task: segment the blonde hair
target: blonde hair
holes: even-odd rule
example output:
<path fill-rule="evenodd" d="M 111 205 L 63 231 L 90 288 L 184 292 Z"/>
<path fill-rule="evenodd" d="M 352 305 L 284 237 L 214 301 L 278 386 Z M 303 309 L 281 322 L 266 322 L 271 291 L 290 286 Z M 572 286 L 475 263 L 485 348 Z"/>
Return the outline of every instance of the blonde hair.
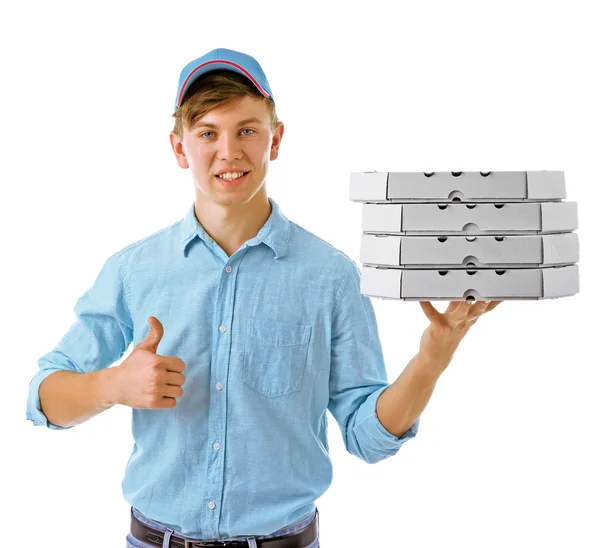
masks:
<path fill-rule="evenodd" d="M 197 120 L 201 119 L 209 111 L 237 98 L 241 100 L 246 94 L 264 101 L 268 109 L 271 121 L 271 130 L 274 134 L 279 122 L 273 100 L 262 95 L 256 87 L 245 76 L 229 70 L 215 70 L 197 79 L 186 92 L 179 107 L 172 116 L 175 120 L 173 132 L 182 140 L 184 127 L 189 130 Z"/>

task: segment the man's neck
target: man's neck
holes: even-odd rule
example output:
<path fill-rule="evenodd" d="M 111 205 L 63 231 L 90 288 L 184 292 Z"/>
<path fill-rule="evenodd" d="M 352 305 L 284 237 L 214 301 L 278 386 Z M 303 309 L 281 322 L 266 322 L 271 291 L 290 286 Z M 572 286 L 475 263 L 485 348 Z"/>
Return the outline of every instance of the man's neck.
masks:
<path fill-rule="evenodd" d="M 258 193 L 248 203 L 231 206 L 223 206 L 208 200 L 196 199 L 194 210 L 197 219 L 212 239 L 230 256 L 234 253 L 248 240 L 254 238 L 270 216 L 272 208 L 265 193 Z"/>

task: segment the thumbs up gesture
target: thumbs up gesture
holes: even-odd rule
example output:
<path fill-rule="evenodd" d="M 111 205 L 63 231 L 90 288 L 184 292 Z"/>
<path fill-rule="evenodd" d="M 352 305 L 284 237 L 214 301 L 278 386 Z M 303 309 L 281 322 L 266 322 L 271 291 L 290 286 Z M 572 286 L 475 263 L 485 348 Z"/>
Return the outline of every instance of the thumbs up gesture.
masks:
<path fill-rule="evenodd" d="M 135 408 L 148 409 L 164 409 L 176 407 L 176 399 L 183 395 L 184 374 L 185 364 L 180 358 L 173 356 L 162 356 L 157 353 L 157 349 L 165 331 L 160 321 L 153 316 L 149 316 L 148 321 L 151 327 L 147 336 L 138 343 L 128 358 L 117 367 L 119 371 L 116 381 L 117 403 Z"/>

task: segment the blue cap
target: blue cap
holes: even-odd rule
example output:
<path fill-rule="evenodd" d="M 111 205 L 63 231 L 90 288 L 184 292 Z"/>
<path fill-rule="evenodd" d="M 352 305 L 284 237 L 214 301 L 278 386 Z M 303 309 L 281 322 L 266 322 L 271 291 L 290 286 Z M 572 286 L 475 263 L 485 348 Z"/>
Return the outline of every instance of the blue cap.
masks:
<path fill-rule="evenodd" d="M 259 63 L 251 56 L 238 51 L 222 48 L 218 48 L 211 51 L 189 63 L 184 67 L 180 75 L 174 111 L 178 109 L 186 92 L 194 81 L 202 75 L 214 70 L 223 69 L 239 73 L 247 77 L 265 97 L 273 99 L 270 87 L 266 77 Z"/>

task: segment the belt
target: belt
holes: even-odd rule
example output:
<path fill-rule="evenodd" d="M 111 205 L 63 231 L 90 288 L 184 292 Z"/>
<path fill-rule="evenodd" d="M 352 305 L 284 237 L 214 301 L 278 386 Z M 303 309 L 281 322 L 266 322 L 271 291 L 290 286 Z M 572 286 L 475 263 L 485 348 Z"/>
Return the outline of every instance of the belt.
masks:
<path fill-rule="evenodd" d="M 256 537 L 257 548 L 304 548 L 309 545 L 318 537 L 318 514 L 311 524 L 296 533 L 275 537 L 260 539 Z M 201 540 L 187 539 L 180 537 L 174 532 L 171 536 L 168 548 L 217 548 L 221 547 L 234 548 L 248 548 L 249 544 L 247 540 Z M 149 526 L 139 521 L 131 511 L 131 534 L 139 541 L 162 548 L 164 536 L 164 532 Z"/>

